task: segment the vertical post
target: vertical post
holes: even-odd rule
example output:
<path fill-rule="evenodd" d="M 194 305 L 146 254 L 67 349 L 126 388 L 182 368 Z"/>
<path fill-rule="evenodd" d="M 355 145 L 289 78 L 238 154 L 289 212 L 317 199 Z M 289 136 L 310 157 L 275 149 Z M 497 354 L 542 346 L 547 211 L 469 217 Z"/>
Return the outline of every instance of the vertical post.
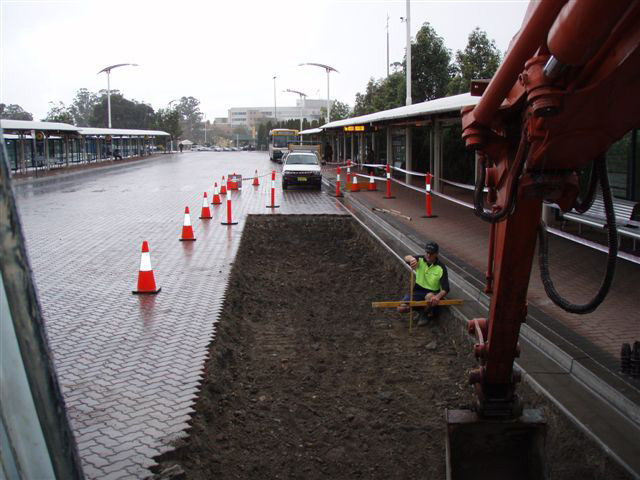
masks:
<path fill-rule="evenodd" d="M 405 160 L 406 170 L 411 171 L 413 170 L 413 166 L 412 143 L 412 131 L 411 126 L 407 125 L 405 129 Z M 410 185 L 411 179 L 411 174 L 407 173 L 405 175 L 405 182 Z"/>
<path fill-rule="evenodd" d="M 274 88 L 274 119 L 277 124 L 277 112 L 276 93 L 276 76 L 273 76 Z M 273 128 L 277 128 L 277 126 Z"/>
<path fill-rule="evenodd" d="M 386 195 L 382 198 L 388 199 L 392 199 L 396 197 L 391 196 L 391 175 L 390 171 L 391 169 L 389 164 L 387 164 L 386 167 L 386 179 L 387 177 L 386 184 Z"/>
<path fill-rule="evenodd" d="M 410 23 L 410 0 L 406 0 L 406 65 L 406 89 L 407 93 L 406 100 L 406 105 L 412 105 L 411 87 L 411 78 L 412 74 L 411 69 L 411 46 Z"/>
<path fill-rule="evenodd" d="M 335 196 L 338 197 L 342 197 L 340 186 L 340 175 L 341 171 L 340 170 L 340 166 L 337 166 L 336 181 L 336 192 Z"/>
<path fill-rule="evenodd" d="M 271 187 L 271 204 L 266 206 L 268 207 L 266 208 L 279 208 L 279 206 L 275 204 L 275 177 L 276 173 L 275 170 L 272 170 Z"/>
<path fill-rule="evenodd" d="M 331 116 L 331 112 L 330 91 L 330 69 L 328 68 L 326 69 L 327 77 L 327 122 L 328 124 L 331 120 L 330 121 Z"/>
<path fill-rule="evenodd" d="M 108 109 L 108 128 L 112 128 L 111 113 L 110 92 L 110 70 L 107 70 L 108 87 L 107 91 Z"/>
<path fill-rule="evenodd" d="M 432 218 L 436 215 L 432 215 L 431 194 L 431 174 L 427 171 L 425 178 L 425 193 L 426 211 L 426 215 L 421 218 Z"/>
<path fill-rule="evenodd" d="M 434 136 L 433 149 L 434 155 L 433 164 L 433 169 L 432 188 L 437 192 L 441 191 L 440 187 L 439 180 L 442 176 L 442 138 L 441 125 L 436 119 L 433 126 L 434 128 Z"/>
<path fill-rule="evenodd" d="M 386 161 L 387 165 L 391 165 L 393 163 L 392 154 L 393 156 L 392 143 L 392 134 L 391 127 L 387 125 L 386 130 Z"/>
<path fill-rule="evenodd" d="M 349 191 L 351 190 L 351 161 L 349 160 L 347 160 L 347 167 L 346 186 L 346 190 Z"/>
<path fill-rule="evenodd" d="M 386 30 L 387 54 L 386 59 L 386 63 L 387 79 L 389 76 L 389 68 L 390 64 L 389 57 L 389 14 L 387 14 Z"/>

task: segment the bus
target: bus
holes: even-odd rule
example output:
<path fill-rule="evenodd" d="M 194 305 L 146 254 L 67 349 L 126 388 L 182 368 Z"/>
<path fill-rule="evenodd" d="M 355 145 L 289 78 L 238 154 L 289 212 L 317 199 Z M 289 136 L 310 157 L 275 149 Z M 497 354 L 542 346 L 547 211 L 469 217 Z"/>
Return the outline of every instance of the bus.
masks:
<path fill-rule="evenodd" d="M 289 152 L 289 144 L 296 143 L 298 142 L 298 130 L 290 129 L 272 129 L 269 133 L 269 152 L 270 160 L 273 161 L 282 162 L 283 155 Z"/>

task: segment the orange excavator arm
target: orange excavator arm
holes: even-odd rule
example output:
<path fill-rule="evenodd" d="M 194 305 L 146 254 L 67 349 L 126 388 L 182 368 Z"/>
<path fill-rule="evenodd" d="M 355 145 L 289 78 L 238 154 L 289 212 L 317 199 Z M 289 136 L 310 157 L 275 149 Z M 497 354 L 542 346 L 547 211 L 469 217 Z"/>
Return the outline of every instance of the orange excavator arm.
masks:
<path fill-rule="evenodd" d="M 470 373 L 470 380 L 475 386 L 480 414 L 487 416 L 512 416 L 518 413 L 515 385 L 519 381 L 512 362 L 518 353 L 518 338 L 521 324 L 526 318 L 527 292 L 537 238 L 539 234 L 543 201 L 554 203 L 567 212 L 578 205 L 578 172 L 592 164 L 605 192 L 607 186 L 604 156 L 609 147 L 632 129 L 640 126 L 640 0 L 604 2 L 600 0 L 544 0 L 531 2 L 521 28 L 512 42 L 503 62 L 490 82 L 472 84 L 472 93 L 483 95 L 477 105 L 463 110 L 463 138 L 467 147 L 476 151 L 482 166 L 476 197 L 476 213 L 492 224 L 490 263 L 494 272 L 488 290 L 493 292 L 488 319 L 473 319 L 468 327 L 478 340 L 474 351 L 481 365 Z M 584 307 L 579 313 L 585 313 L 594 309 L 596 304 Z M 482 196 L 482 185 L 490 189 L 485 200 Z"/>

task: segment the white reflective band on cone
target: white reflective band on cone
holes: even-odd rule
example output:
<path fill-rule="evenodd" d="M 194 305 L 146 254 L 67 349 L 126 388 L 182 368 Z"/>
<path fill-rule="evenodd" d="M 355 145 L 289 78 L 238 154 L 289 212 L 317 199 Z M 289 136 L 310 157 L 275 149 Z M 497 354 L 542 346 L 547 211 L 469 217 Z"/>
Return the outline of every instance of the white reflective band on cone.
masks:
<path fill-rule="evenodd" d="M 152 270 L 149 251 L 141 254 L 140 271 L 150 271 Z"/>
<path fill-rule="evenodd" d="M 185 214 L 184 219 L 184 226 L 191 226 L 190 216 L 189 214 Z"/>
<path fill-rule="evenodd" d="M 203 202 L 202 206 L 205 207 L 209 206 L 208 205 L 208 202 L 206 197 L 203 197 Z"/>

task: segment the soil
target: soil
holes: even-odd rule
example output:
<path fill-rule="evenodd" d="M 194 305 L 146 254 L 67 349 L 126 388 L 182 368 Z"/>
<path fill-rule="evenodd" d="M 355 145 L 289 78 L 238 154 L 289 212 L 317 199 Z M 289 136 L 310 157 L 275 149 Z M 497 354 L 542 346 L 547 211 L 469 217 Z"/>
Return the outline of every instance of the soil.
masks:
<path fill-rule="evenodd" d="M 445 309 L 431 326 L 409 330 L 408 314 L 400 315 L 393 309 L 371 309 L 371 302 L 400 298 L 408 286 L 408 277 L 400 262 L 346 216 L 249 216 L 233 268 L 224 306 L 206 364 L 202 388 L 193 416 L 190 437 L 175 444 L 176 449 L 156 459 L 155 478 L 332 479 L 352 478 L 445 479 L 445 408 L 468 408 L 473 402 L 472 391 L 467 382 L 467 370 L 475 365 L 469 341 L 459 324 Z M 629 477 L 544 399 L 523 385 L 518 388 L 527 406 L 540 408 L 548 421 L 547 450 L 550 479 L 620 479 Z"/>

